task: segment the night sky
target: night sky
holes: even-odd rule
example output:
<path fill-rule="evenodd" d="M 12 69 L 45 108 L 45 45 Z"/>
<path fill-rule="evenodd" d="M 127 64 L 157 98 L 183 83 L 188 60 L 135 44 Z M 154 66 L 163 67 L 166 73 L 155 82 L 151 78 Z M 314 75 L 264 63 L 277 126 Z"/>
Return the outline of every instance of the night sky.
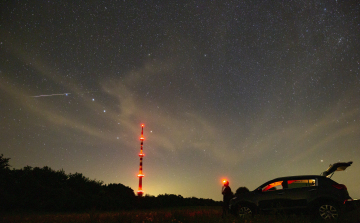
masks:
<path fill-rule="evenodd" d="M 347 186 L 352 198 L 360 198 L 360 3 L 356 1 L 333 0 L 301 1 L 186 1 L 84 1 L 47 1 L 14 0 L 1 2 L 0 43 L 0 153 L 9 158 L 12 168 L 48 166 L 55 170 L 63 169 L 67 174 L 78 172 L 105 183 L 121 183 L 137 192 L 138 180 L 141 124 L 144 124 L 144 166 L 143 191 L 150 195 L 169 194 L 221 200 L 221 179 L 227 178 L 233 191 L 242 185 L 252 190 L 266 181 L 282 176 L 320 174 L 332 163 L 355 161 L 346 171 L 335 173 L 332 179 Z"/>

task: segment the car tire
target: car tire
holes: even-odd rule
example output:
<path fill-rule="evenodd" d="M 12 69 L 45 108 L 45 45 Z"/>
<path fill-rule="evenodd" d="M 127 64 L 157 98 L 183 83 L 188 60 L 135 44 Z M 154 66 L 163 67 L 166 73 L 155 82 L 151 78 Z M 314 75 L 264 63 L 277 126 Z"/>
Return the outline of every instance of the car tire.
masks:
<path fill-rule="evenodd" d="M 326 202 L 322 203 L 318 206 L 317 211 L 318 216 L 323 220 L 334 220 L 338 219 L 340 213 L 339 210 L 338 206 L 330 202 Z"/>
<path fill-rule="evenodd" d="M 251 217 L 254 215 L 254 211 L 253 208 L 248 205 L 242 205 L 238 207 L 238 211 L 237 213 L 240 218 L 244 218 Z"/>

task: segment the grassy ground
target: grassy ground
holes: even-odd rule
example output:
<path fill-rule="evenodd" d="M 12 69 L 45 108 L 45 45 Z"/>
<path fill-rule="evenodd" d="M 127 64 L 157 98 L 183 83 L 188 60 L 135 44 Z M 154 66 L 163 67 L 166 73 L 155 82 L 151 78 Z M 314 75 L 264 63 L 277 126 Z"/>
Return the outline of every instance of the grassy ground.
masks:
<path fill-rule="evenodd" d="M 308 222 L 319 222 L 318 220 L 314 220 L 312 216 L 306 215 L 257 215 L 253 218 L 249 219 L 238 219 L 231 215 L 228 215 L 224 218 L 221 217 L 222 211 L 221 207 L 190 207 L 186 208 L 178 208 L 154 210 L 138 211 L 104 212 L 93 211 L 86 213 L 80 213 L 66 214 L 62 213 L 56 214 L 32 214 L 28 213 L 16 214 L 2 214 L 0 217 L 0 222 L 8 223 L 43 223 L 47 222 L 62 223 L 68 223 L 72 222 L 81 223 L 147 223 L 153 222 L 160 223 L 165 223 L 169 222 L 174 223 L 238 223 L 265 223 L 274 222 L 278 223 L 287 222 L 293 223 Z M 360 215 L 359 211 L 353 211 L 343 216 L 338 222 L 360 223 Z"/>

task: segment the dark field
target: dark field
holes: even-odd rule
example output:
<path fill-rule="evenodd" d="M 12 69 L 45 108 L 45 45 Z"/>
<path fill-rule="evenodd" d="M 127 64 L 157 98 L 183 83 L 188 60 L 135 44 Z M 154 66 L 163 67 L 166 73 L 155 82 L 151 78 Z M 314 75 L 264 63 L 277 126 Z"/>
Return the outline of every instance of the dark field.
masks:
<path fill-rule="evenodd" d="M 250 223 L 281 222 L 289 222 L 293 223 L 308 222 L 322 222 L 308 215 L 286 215 L 280 214 L 258 215 L 251 219 L 238 219 L 231 215 L 229 215 L 224 218 L 221 217 L 222 211 L 221 207 L 190 207 L 186 208 L 177 208 L 167 209 L 126 211 L 114 212 L 104 212 L 92 211 L 85 213 L 53 213 L 33 214 L 29 213 L 15 214 L 1 214 L 0 222 L 27 223 L 27 222 L 38 223 L 52 222 L 65 223 L 69 222 L 90 223 L 110 223 L 114 222 L 121 223 L 121 222 L 128 223 L 128 222 L 135 223 L 160 222 L 189 223 L 201 223 L 222 222 L 230 223 L 245 222 Z M 360 215 L 359 211 L 353 211 L 344 215 L 338 222 L 349 222 L 353 223 L 360 222 Z"/>

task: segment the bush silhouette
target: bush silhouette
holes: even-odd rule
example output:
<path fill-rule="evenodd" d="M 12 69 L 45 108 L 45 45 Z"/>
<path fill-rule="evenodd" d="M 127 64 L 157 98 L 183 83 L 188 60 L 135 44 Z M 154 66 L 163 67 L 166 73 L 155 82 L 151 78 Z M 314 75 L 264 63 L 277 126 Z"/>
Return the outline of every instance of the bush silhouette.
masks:
<path fill-rule="evenodd" d="M 239 187 L 236 191 L 236 193 L 234 194 L 238 195 L 250 192 L 248 188 L 244 187 Z"/>

